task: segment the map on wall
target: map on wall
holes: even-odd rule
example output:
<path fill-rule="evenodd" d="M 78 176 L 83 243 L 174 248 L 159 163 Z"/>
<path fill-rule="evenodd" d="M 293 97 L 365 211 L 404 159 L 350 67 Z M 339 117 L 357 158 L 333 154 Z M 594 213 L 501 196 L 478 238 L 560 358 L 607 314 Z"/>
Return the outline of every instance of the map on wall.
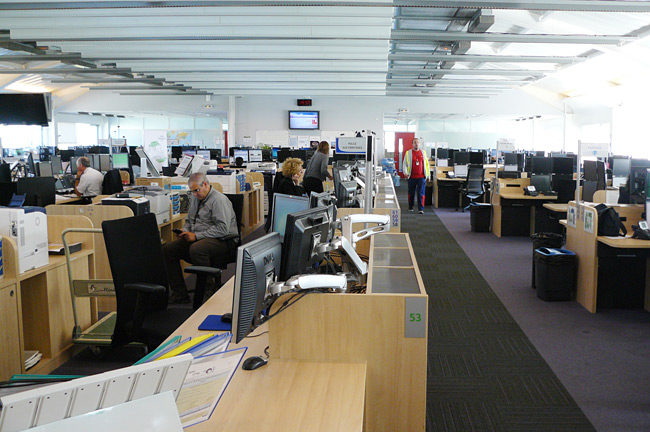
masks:
<path fill-rule="evenodd" d="M 144 145 L 143 147 L 146 154 L 159 171 L 165 166 L 165 168 L 168 164 L 167 139 L 166 131 L 156 130 L 144 130 Z"/>
<path fill-rule="evenodd" d="M 175 131 L 167 131 L 167 139 L 175 141 L 175 145 L 183 146 L 183 147 L 192 145 L 192 136 L 191 132 Z"/>

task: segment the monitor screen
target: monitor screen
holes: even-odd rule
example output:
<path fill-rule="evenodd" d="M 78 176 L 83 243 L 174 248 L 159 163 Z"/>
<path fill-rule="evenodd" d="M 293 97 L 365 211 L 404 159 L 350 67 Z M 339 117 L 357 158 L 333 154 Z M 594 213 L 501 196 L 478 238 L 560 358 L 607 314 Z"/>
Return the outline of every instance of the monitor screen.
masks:
<path fill-rule="evenodd" d="M 279 149 L 277 152 L 277 161 L 281 163 L 288 158 L 292 157 L 292 151 L 289 149 Z"/>
<path fill-rule="evenodd" d="M 309 206 L 310 208 L 323 207 L 327 207 L 330 221 L 336 220 L 337 214 L 336 201 L 336 197 L 329 192 L 328 191 L 320 193 L 311 192 L 309 199 L 310 201 Z"/>
<path fill-rule="evenodd" d="M 437 158 L 440 159 L 448 159 L 449 157 L 449 150 L 446 148 L 438 148 L 437 151 Z"/>
<path fill-rule="evenodd" d="M 51 155 L 50 160 L 52 165 L 52 169 L 53 175 L 57 176 L 63 174 L 62 160 L 61 156 Z"/>
<path fill-rule="evenodd" d="M 53 177 L 53 171 L 51 162 L 40 162 L 39 165 L 39 176 L 42 177 Z"/>
<path fill-rule="evenodd" d="M 232 312 L 232 331 L 236 343 L 240 342 L 251 332 L 266 320 L 265 310 L 270 305 L 265 302 L 266 291 L 269 283 L 276 281 L 279 275 L 282 252 L 282 247 L 278 233 L 270 233 L 237 249 L 237 261 L 235 273 Z"/>
<path fill-rule="evenodd" d="M 473 151 L 471 152 L 470 153 L 470 164 L 473 164 L 480 165 L 484 164 L 484 156 L 483 152 L 479 151 Z"/>
<path fill-rule="evenodd" d="M 544 157 L 536 157 L 538 156 L 532 158 L 532 167 L 531 172 L 534 174 L 553 174 L 553 159 Z"/>
<path fill-rule="evenodd" d="M 516 153 L 505 153 L 504 158 L 504 164 L 507 165 L 516 165 L 518 161 L 518 158 Z"/>
<path fill-rule="evenodd" d="M 118 169 L 128 169 L 129 167 L 129 155 L 126 153 L 116 153 L 112 155 L 112 164 L 113 168 Z"/>
<path fill-rule="evenodd" d="M 573 158 L 569 157 L 553 157 L 553 174 L 573 174 L 574 168 Z"/>
<path fill-rule="evenodd" d="M 272 231 L 279 233 L 281 238 L 284 238 L 287 219 L 287 214 L 298 212 L 309 208 L 309 197 L 301 197 L 277 193 L 273 194 L 273 211 L 271 223 Z"/>
<path fill-rule="evenodd" d="M 55 187 L 56 179 L 53 177 L 27 177 L 18 179 L 16 193 L 21 195 L 26 194 L 24 205 L 27 206 L 35 206 L 44 207 L 51 204 L 55 204 Z"/>
<path fill-rule="evenodd" d="M 222 155 L 221 149 L 211 149 L 209 150 L 210 154 L 210 159 L 212 160 L 221 161 Z"/>
<path fill-rule="evenodd" d="M 171 149 L 171 157 L 175 159 L 180 159 L 182 156 L 182 147 L 180 146 L 172 146 Z"/>
<path fill-rule="evenodd" d="M 470 163 L 470 152 L 459 151 L 458 152 L 454 152 L 453 157 L 453 161 L 454 165 L 466 165 Z"/>
<path fill-rule="evenodd" d="M 613 177 L 627 177 L 630 172 L 631 163 L 631 159 L 615 158 L 612 161 L 612 173 Z"/>
<path fill-rule="evenodd" d="M 74 150 L 60 150 L 59 153 L 62 162 L 69 162 L 71 157 L 75 156 L 74 155 Z"/>
<path fill-rule="evenodd" d="M 586 160 L 583 162 L 584 180 L 588 181 L 598 182 L 597 165 L 597 161 Z"/>
<path fill-rule="evenodd" d="M 237 149 L 235 150 L 234 151 L 234 159 L 237 160 L 237 158 L 242 158 L 244 164 L 248 162 L 248 150 L 244 149 Z"/>
<path fill-rule="evenodd" d="M 295 275 L 306 274 L 315 272 L 315 267 L 324 258 L 324 254 L 316 252 L 316 247 L 330 241 L 330 221 L 327 207 L 315 207 L 303 211 L 287 214 L 286 229 L 283 242 L 280 280 L 285 281 Z"/>
<path fill-rule="evenodd" d="M 646 200 L 646 183 L 645 185 L 647 171 L 647 167 L 632 166 L 630 170 L 628 188 L 630 196 L 629 203 L 632 204 L 644 204 Z"/>
<path fill-rule="evenodd" d="M 289 111 L 289 129 L 308 130 L 315 130 L 319 129 L 319 111 Z"/>
<path fill-rule="evenodd" d="M 530 185 L 535 187 L 536 191 L 541 193 L 551 191 L 551 184 L 552 176 L 549 174 L 544 175 L 540 174 L 533 174 L 530 179 Z"/>
<path fill-rule="evenodd" d="M 33 155 L 30 151 L 27 160 L 27 167 L 30 173 L 34 175 L 36 175 L 35 165 Z"/>
<path fill-rule="evenodd" d="M 112 169 L 111 162 L 111 155 L 109 154 L 99 154 L 99 171 L 106 172 L 111 170 Z M 128 155 L 125 152 L 124 155 Z"/>
<path fill-rule="evenodd" d="M 272 162 L 274 157 L 273 155 L 273 151 L 270 149 L 262 149 L 262 161 L 265 162 Z"/>
<path fill-rule="evenodd" d="M 196 155 L 206 160 L 210 160 L 211 158 L 210 150 L 208 149 L 204 149 L 200 150 L 196 150 Z"/>
<path fill-rule="evenodd" d="M 306 163 L 308 160 L 307 154 L 307 150 L 302 149 L 300 150 L 293 150 L 292 153 L 292 157 L 295 158 L 301 159 L 302 161 Z"/>
<path fill-rule="evenodd" d="M 263 160 L 262 149 L 252 149 L 248 150 L 249 157 L 249 161 L 252 162 L 262 162 Z"/>
<path fill-rule="evenodd" d="M 48 122 L 51 117 L 51 97 L 47 94 L 6 93 L 0 94 L 0 124 L 13 125 L 34 125 L 47 126 Z"/>
<path fill-rule="evenodd" d="M 278 158 L 278 152 L 279 148 L 273 148 L 272 151 L 272 158 L 275 160 L 279 159 Z"/>
<path fill-rule="evenodd" d="M 70 173 L 74 175 L 76 175 L 77 171 L 77 161 L 78 157 L 71 157 L 69 163 Z"/>

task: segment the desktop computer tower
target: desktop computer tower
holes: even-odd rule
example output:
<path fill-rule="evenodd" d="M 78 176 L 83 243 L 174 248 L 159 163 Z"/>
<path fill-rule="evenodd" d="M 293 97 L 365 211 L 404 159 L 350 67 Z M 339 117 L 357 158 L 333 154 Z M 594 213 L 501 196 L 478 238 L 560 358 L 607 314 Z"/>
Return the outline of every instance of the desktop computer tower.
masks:
<path fill-rule="evenodd" d="M 21 208 L 0 208 L 0 234 L 5 237 L 11 238 L 15 243 L 17 247 L 19 268 L 21 274 L 29 270 L 44 266 L 49 263 L 48 250 L 48 242 L 47 217 L 45 213 L 38 211 L 27 212 Z"/>

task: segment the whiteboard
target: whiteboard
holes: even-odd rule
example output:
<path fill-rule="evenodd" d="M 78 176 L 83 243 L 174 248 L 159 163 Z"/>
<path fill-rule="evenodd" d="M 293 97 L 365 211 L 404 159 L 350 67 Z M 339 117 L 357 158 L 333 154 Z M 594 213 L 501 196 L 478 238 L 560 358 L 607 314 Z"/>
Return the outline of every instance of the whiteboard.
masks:
<path fill-rule="evenodd" d="M 255 143 L 258 145 L 268 145 L 274 147 L 287 147 L 289 144 L 289 134 L 288 130 L 257 130 Z"/>

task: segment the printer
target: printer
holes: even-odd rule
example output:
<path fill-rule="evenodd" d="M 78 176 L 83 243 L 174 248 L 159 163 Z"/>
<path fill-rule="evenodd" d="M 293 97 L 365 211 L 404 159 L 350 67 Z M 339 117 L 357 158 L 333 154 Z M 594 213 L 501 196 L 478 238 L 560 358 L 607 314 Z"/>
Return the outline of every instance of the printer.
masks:
<path fill-rule="evenodd" d="M 40 211 L 31 211 L 20 208 L 14 208 L 2 207 L 0 210 L 0 234 L 13 240 L 17 247 L 19 270 L 21 274 L 29 270 L 44 266 L 49 263 L 48 248 L 48 241 L 47 218 L 46 214 Z"/>
<path fill-rule="evenodd" d="M 127 195 L 128 197 L 133 198 L 143 197 L 149 200 L 149 212 L 156 215 L 157 222 L 159 225 L 170 221 L 170 209 L 171 205 L 170 190 L 161 188 L 162 187 L 149 185 L 147 186 L 138 186 L 134 188 L 115 195 L 123 196 Z"/>
<path fill-rule="evenodd" d="M 101 202 L 102 205 L 121 205 L 129 207 L 133 212 L 135 216 L 150 213 L 150 203 L 148 199 L 143 197 L 131 197 L 123 193 L 119 193 L 114 196 L 102 199 Z"/>

